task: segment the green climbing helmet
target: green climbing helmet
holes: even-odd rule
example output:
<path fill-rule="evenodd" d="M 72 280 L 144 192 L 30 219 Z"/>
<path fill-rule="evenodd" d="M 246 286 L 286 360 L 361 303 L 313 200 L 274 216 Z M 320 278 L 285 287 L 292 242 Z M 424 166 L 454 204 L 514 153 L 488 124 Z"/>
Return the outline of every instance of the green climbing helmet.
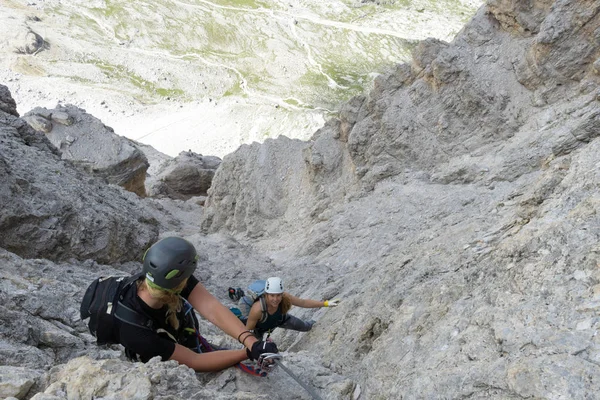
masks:
<path fill-rule="evenodd" d="M 145 254 L 143 260 L 143 272 L 148 280 L 155 286 L 169 290 L 175 288 L 188 278 L 193 274 L 197 266 L 198 255 L 193 245 L 186 240 L 178 237 L 167 237 L 157 242 L 148 249 Z"/>

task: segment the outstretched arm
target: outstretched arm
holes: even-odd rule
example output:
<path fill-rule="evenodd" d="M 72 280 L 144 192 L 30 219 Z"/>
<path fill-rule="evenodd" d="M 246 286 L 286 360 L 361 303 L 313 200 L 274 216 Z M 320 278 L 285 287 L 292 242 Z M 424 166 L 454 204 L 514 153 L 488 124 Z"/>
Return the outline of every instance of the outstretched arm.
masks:
<path fill-rule="evenodd" d="M 237 340 L 241 340 L 249 350 L 257 340 L 253 335 L 243 334 L 247 329 L 241 321 L 226 307 L 216 298 L 206 290 L 202 284 L 198 283 L 189 295 L 188 300 L 193 307 L 205 318 L 229 335 Z M 249 338 L 245 339 L 246 335 Z"/>
<path fill-rule="evenodd" d="M 288 294 L 291 300 L 292 305 L 293 305 L 304 308 L 315 308 L 326 307 L 325 301 L 320 301 L 308 299 L 304 299 L 293 296 L 293 295 Z"/>
<path fill-rule="evenodd" d="M 219 371 L 234 365 L 248 358 L 245 349 L 237 350 L 224 350 L 198 354 L 186 347 L 176 343 L 175 349 L 169 360 L 174 360 L 195 370 L 201 372 L 208 372 Z"/>

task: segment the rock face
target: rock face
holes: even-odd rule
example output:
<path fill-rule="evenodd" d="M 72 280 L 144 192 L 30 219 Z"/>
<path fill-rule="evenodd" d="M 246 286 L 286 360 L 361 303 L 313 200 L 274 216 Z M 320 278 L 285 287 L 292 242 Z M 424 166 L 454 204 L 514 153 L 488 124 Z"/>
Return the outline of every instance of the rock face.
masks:
<path fill-rule="evenodd" d="M 0 246 L 24 257 L 46 258 L 56 260 L 71 258 L 83 259 L 92 258 L 102 262 L 121 262 L 140 258 L 142 253 L 157 238 L 159 222 L 148 211 L 138 205 L 137 196 L 121 190 L 76 168 L 67 161 L 61 160 L 59 151 L 42 133 L 34 130 L 24 120 L 0 110 L 0 202 L 2 209 L 0 216 Z M 14 104 L 7 90 L 3 86 L 1 104 L 10 105 Z"/>
<path fill-rule="evenodd" d="M 147 185 L 148 189 L 148 195 L 154 197 L 162 197 L 164 196 L 176 199 L 185 200 L 198 196 L 206 196 L 207 192 L 211 185 L 215 172 L 221 163 L 221 159 L 214 156 L 204 156 L 189 151 L 181 153 L 176 157 L 161 164 L 151 177 L 150 181 Z"/>
<path fill-rule="evenodd" d="M 212 294 L 227 302 L 226 288 L 267 276 L 282 276 L 288 292 L 303 298 L 342 298 L 339 306 L 329 309 L 292 309 L 294 316 L 317 321 L 310 333 L 276 330 L 272 336 L 296 373 L 326 399 L 451 399 L 594 398 L 600 390 L 600 319 L 600 201 L 599 197 L 600 111 L 600 2 L 552 0 L 490 0 L 451 43 L 428 39 L 417 46 L 410 63 L 399 65 L 377 79 L 374 90 L 343 105 L 339 117 L 330 121 L 307 142 L 285 138 L 245 146 L 223 159 L 209 190 L 200 233 L 185 225 L 186 236 L 199 250 L 201 261 L 196 275 Z M 282 372 L 259 382 L 232 368 L 218 374 L 197 374 L 171 362 L 127 363 L 118 346 L 98 348 L 76 312 L 81 294 L 95 276 L 139 271 L 139 263 L 116 263 L 140 258 L 141 249 L 157 236 L 153 226 L 175 230 L 179 227 L 163 210 L 183 202 L 140 198 L 74 168 L 45 137 L 18 118 L 13 102 L 0 86 L 0 205 L 0 370 L 0 394 L 38 399 L 108 397 L 165 398 L 243 398 L 298 399 L 308 395 Z M 238 346 L 202 318 L 200 332 L 219 346 Z M 196 212 L 192 204 L 185 201 L 187 218 Z"/>
<path fill-rule="evenodd" d="M 588 1 L 581 9 L 568 2 L 538 1 L 526 2 L 490 1 L 450 44 L 431 39 L 420 43 L 415 50 L 412 63 L 397 66 L 390 74 L 380 76 L 369 96 L 355 98 L 343 106 L 339 119 L 330 121 L 315 135 L 310 143 L 292 149 L 276 164 L 267 156 L 268 162 L 256 162 L 253 169 L 240 166 L 259 152 L 265 154 L 288 145 L 270 142 L 250 152 L 245 147 L 226 159 L 215 180 L 209 201 L 211 220 L 217 220 L 214 229 L 224 226 L 239 231 L 245 231 L 244 223 L 231 224 L 232 212 L 230 204 L 235 203 L 236 211 L 259 224 L 272 217 L 261 213 L 248 198 L 253 193 L 243 189 L 259 183 L 257 177 L 269 175 L 268 171 L 289 168 L 307 188 L 300 193 L 304 203 L 318 203 L 318 197 L 337 200 L 347 195 L 353 182 L 359 182 L 362 189 L 370 190 L 381 180 L 394 176 L 416 177 L 445 184 L 504 181 L 514 181 L 524 175 L 538 170 L 549 158 L 565 155 L 596 137 L 600 123 L 597 100 L 598 70 L 594 65 L 599 51 L 596 34 L 598 27 L 597 4 Z M 288 179 L 269 182 L 273 193 L 288 185 Z M 270 196 L 278 208 L 291 203 L 287 197 Z M 229 197 L 219 194 L 228 187 Z M 301 150 L 305 158 L 297 156 Z"/>
<path fill-rule="evenodd" d="M 111 275 L 122 276 L 140 270 L 140 263 L 131 263 L 118 269 L 89 260 L 81 262 L 55 262 L 39 259 L 24 259 L 0 248 L 0 366 L 0 393 L 3 398 L 13 396 L 19 399 L 93 398 L 98 397 L 153 399 L 167 397 L 184 399 L 191 398 L 232 399 L 303 398 L 303 389 L 283 373 L 266 380 L 258 380 L 233 368 L 218 374 L 195 374 L 190 368 L 179 366 L 174 362 L 161 362 L 156 358 L 147 364 L 133 363 L 123 360 L 121 346 L 98 346 L 79 316 L 79 302 L 87 286 L 95 277 Z M 218 293 L 217 283 L 232 278 L 231 269 L 224 271 L 221 262 L 227 260 L 227 266 L 238 271 L 247 268 L 263 270 L 268 265 L 265 260 L 232 241 L 220 243 L 191 238 L 206 259 L 206 254 L 217 262 L 202 261 L 199 276 L 214 293 Z M 332 391 L 353 389 L 353 383 L 348 379 L 315 362 L 311 354 L 301 352 L 287 357 L 288 363 L 305 381 L 311 376 L 319 376 L 323 385 Z M 227 340 L 213 325 L 200 320 L 202 335 L 216 345 L 237 348 L 234 339 Z M 214 268 L 212 278 L 206 276 L 207 270 Z M 217 258 L 216 254 L 224 254 L 226 258 Z"/>
<path fill-rule="evenodd" d="M 0 111 L 13 116 L 19 117 L 19 115 L 16 108 L 16 104 L 10 93 L 10 92 L 6 86 L 0 85 Z"/>
<path fill-rule="evenodd" d="M 203 228 L 208 232 L 234 232 L 240 237 L 257 237 L 256 245 L 271 256 L 282 273 L 307 291 L 345 298 L 341 305 L 323 316 L 313 330 L 294 347 L 317 353 L 337 371 L 357 382 L 365 398 L 587 398 L 597 392 L 599 341 L 596 334 L 600 275 L 598 202 L 595 190 L 600 180 L 597 167 L 600 125 L 600 89 L 599 60 L 600 3 L 591 1 L 490 1 L 450 44 L 430 39 L 418 44 L 411 61 L 378 78 L 370 95 L 353 99 L 307 143 L 291 143 L 285 138 L 241 149 L 223 160 L 210 189 Z M 274 337 L 281 343 L 289 343 L 293 336 L 282 332 Z M 319 271 L 317 280 L 306 277 L 313 268 Z"/>
<path fill-rule="evenodd" d="M 279 140 L 267 140 L 264 145 L 255 144 L 241 146 L 239 150 L 225 158 L 220 170 L 216 174 L 210 193 L 210 203 L 202 225 L 209 230 L 214 226 L 225 227 L 231 230 L 246 233 L 251 237 L 258 237 L 275 232 L 279 228 L 274 224 L 269 224 L 268 221 L 279 221 L 287 216 L 294 218 L 305 213 L 310 206 L 296 207 L 302 200 L 300 196 L 311 189 L 304 184 L 305 180 L 301 170 L 296 169 L 296 166 L 304 164 L 302 150 L 308 146 L 302 141 L 283 138 Z"/>
<path fill-rule="evenodd" d="M 98 119 L 88 114 L 83 110 L 74 106 L 59 106 L 54 109 L 36 108 L 25 114 L 22 118 L 36 130 L 44 132 L 49 139 L 61 152 L 63 159 L 70 160 L 82 167 L 92 174 L 106 179 L 110 183 L 118 185 L 141 196 L 145 196 L 145 182 L 146 174 L 149 164 L 143 152 L 139 150 L 133 141 L 115 134 L 112 128 L 106 126 Z"/>

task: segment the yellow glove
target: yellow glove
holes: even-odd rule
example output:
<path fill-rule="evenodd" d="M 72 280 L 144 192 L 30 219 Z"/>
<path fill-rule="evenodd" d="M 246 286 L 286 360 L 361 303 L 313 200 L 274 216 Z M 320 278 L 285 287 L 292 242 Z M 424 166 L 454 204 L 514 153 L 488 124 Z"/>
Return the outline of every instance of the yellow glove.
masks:
<path fill-rule="evenodd" d="M 340 300 L 339 299 L 336 299 L 332 300 L 326 300 L 324 303 L 324 307 L 334 307 L 339 305 Z"/>

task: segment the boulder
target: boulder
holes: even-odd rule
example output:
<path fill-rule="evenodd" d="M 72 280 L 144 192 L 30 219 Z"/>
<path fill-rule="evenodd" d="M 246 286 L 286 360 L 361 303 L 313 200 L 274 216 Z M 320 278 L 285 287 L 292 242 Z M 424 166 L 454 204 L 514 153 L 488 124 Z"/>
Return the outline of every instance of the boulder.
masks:
<path fill-rule="evenodd" d="M 48 47 L 48 44 L 41 35 L 36 32 L 30 25 L 31 22 L 36 22 L 33 16 L 32 19 L 26 20 L 22 20 L 15 18 L 4 20 L 2 25 L 0 28 L 0 49 L 13 53 L 26 55 L 33 54 Z"/>
<path fill-rule="evenodd" d="M 105 125 L 98 119 L 89 114 L 84 110 L 71 105 L 63 106 L 59 105 L 54 109 L 36 108 L 26 113 L 23 117 L 34 129 L 44 132 L 49 139 L 61 152 L 63 159 L 72 161 L 94 175 L 104 178 L 109 182 L 120 186 L 140 196 L 145 196 L 145 182 L 146 174 L 149 164 L 143 152 L 139 150 L 133 141 L 116 134 L 113 129 Z"/>
<path fill-rule="evenodd" d="M 26 368 L 6 366 L 0 366 L 0 398 L 6 399 L 12 397 L 23 400 L 37 379 L 41 376 L 41 372 L 26 369 Z"/>
<path fill-rule="evenodd" d="M 177 157 L 162 163 L 154 175 L 149 180 L 147 191 L 149 196 L 156 197 L 160 197 L 164 196 L 176 199 L 187 200 L 193 197 L 202 196 L 206 196 L 211 184 L 216 171 L 221 163 L 221 159 L 215 156 L 205 156 L 189 151 L 185 152 L 181 152 Z"/>

